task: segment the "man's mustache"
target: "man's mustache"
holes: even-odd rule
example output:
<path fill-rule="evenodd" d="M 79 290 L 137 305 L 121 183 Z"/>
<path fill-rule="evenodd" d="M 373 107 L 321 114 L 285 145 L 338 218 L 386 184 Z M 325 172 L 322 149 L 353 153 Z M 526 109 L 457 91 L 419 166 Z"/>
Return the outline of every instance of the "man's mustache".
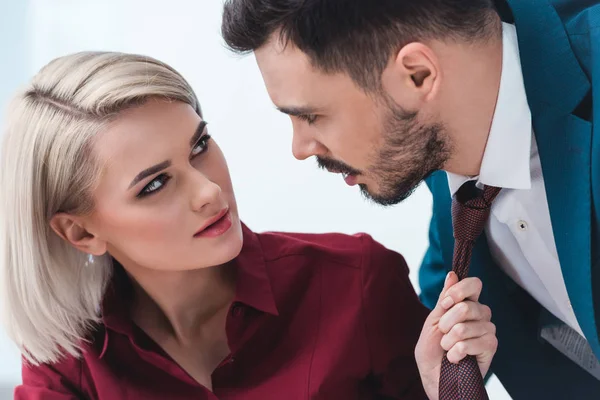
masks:
<path fill-rule="evenodd" d="M 319 168 L 328 170 L 334 172 L 351 175 L 360 175 L 361 172 L 340 161 L 324 157 L 317 156 L 316 159 Z"/>

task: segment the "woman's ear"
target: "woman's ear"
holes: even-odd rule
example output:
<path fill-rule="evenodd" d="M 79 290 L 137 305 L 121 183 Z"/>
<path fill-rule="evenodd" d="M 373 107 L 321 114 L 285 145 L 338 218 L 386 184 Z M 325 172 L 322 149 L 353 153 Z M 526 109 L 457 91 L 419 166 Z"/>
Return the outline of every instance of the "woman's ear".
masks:
<path fill-rule="evenodd" d="M 57 235 L 77 249 L 85 253 L 96 256 L 100 256 L 106 253 L 107 249 L 107 245 L 105 241 L 102 240 L 84 228 L 82 221 L 79 217 L 71 215 L 67 213 L 58 213 L 53 216 L 50 221 L 50 226 Z"/>

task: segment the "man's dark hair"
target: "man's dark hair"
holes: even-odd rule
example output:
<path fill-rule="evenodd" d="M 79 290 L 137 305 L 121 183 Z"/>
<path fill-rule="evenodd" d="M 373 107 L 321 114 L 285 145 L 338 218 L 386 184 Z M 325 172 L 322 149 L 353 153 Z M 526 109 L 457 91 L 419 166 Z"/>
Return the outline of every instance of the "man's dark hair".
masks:
<path fill-rule="evenodd" d="M 242 53 L 256 50 L 265 44 L 273 33 L 278 32 L 284 44 L 292 43 L 307 54 L 313 65 L 326 73 L 345 72 L 362 88 L 369 90 L 380 88 L 380 78 L 392 55 L 402 47 L 410 42 L 429 39 L 445 39 L 471 42 L 486 40 L 500 33 L 499 19 L 492 0 L 226 0 L 223 13 L 222 33 L 226 43 L 232 50 Z"/>

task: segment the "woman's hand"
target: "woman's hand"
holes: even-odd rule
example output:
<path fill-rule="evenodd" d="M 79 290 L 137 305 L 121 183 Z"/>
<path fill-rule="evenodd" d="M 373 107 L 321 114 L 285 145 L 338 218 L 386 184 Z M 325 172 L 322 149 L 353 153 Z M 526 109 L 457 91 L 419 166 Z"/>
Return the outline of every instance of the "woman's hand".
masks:
<path fill-rule="evenodd" d="M 457 363 L 468 355 L 476 356 L 483 377 L 487 372 L 497 348 L 496 328 L 494 324 L 490 322 L 491 318 L 490 308 L 478 302 L 482 287 L 482 282 L 477 278 L 467 278 L 459 282 L 457 275 L 453 272 L 449 272 L 444 287 L 437 304 L 426 320 L 415 350 L 415 356 L 425 391 L 431 400 L 439 400 L 439 382 L 442 359 L 446 350 L 448 359 L 452 363 Z"/>

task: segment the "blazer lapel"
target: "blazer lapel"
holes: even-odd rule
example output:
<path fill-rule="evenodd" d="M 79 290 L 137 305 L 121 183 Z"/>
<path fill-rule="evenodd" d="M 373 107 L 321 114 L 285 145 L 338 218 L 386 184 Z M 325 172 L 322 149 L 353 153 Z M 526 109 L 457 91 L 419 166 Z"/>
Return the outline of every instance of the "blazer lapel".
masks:
<path fill-rule="evenodd" d="M 570 114 L 565 117 L 557 117 L 547 116 L 538 118 L 534 126 L 537 137 L 553 231 L 562 271 L 571 303 L 583 332 L 597 354 L 600 355 L 600 344 L 595 319 L 592 285 L 591 266 L 591 223 L 592 219 L 591 172 L 591 124 Z"/>
<path fill-rule="evenodd" d="M 572 51 L 563 23 L 553 7 L 545 0 L 534 1 L 508 0 L 514 16 L 518 34 L 523 73 L 528 99 L 533 116 L 533 125 L 540 155 L 553 231 L 563 275 L 572 305 L 582 330 L 596 354 L 600 357 L 600 348 L 593 304 L 591 266 L 592 203 L 591 186 L 591 162 L 592 124 L 572 114 L 588 93 L 591 86 Z"/>

